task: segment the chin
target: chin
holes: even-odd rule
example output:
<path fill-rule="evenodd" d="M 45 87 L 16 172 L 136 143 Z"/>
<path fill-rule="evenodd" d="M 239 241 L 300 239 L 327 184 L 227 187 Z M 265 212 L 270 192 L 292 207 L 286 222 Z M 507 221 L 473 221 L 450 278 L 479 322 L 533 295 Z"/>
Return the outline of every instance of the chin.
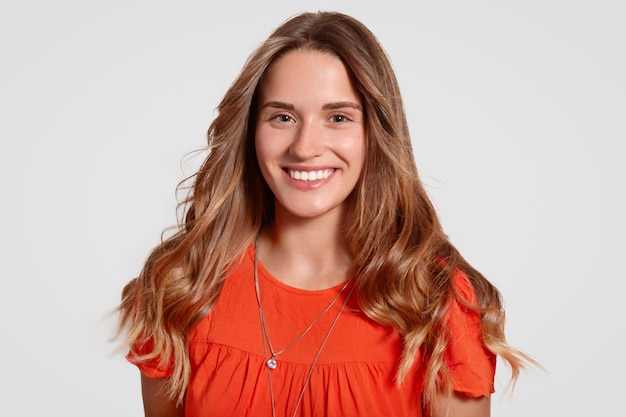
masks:
<path fill-rule="evenodd" d="M 342 210 L 342 205 L 314 206 L 291 205 L 280 204 L 281 208 L 276 214 L 279 215 L 283 215 L 291 217 L 300 218 L 304 220 L 309 220 L 342 214 L 345 210 Z"/>

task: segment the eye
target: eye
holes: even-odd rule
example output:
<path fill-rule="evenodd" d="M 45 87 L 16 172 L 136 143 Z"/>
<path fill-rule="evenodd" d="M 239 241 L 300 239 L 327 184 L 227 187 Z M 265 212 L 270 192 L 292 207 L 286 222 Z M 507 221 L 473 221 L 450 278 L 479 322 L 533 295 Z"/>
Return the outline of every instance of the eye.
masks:
<path fill-rule="evenodd" d="M 346 122 L 350 120 L 346 115 L 342 114 L 335 114 L 337 115 L 332 115 L 329 120 L 333 123 L 342 123 Z"/>
<path fill-rule="evenodd" d="M 294 121 L 294 120 L 290 115 L 286 114 L 279 114 L 274 116 L 273 116 L 271 120 L 282 123 L 286 123 Z"/>

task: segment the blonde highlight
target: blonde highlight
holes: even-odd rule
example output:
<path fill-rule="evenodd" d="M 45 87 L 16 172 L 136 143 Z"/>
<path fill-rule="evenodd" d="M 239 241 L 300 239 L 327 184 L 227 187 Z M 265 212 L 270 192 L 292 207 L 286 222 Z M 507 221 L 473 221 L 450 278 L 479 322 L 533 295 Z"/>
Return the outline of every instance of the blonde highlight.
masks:
<path fill-rule="evenodd" d="M 174 365 L 169 393 L 182 402 L 191 373 L 186 341 L 190 331 L 200 319 L 210 313 L 228 273 L 243 255 L 260 231 L 273 221 L 273 197 L 262 179 L 255 157 L 252 125 L 256 114 L 256 96 L 264 74 L 273 61 L 291 50 L 312 49 L 333 54 L 345 63 L 362 98 L 366 120 L 367 154 L 362 175 L 351 197 L 345 230 L 353 257 L 350 274 L 357 277 L 356 290 L 360 307 L 368 317 L 385 326 L 392 326 L 403 338 L 404 350 L 398 366 L 398 384 L 417 364 L 425 369 L 424 401 L 429 405 L 437 392 L 452 392 L 444 357 L 447 339 L 443 318 L 452 296 L 462 299 L 456 292 L 453 277 L 455 271 L 464 271 L 479 301 L 469 307 L 480 312 L 484 343 L 489 350 L 510 363 L 513 382 L 526 362 L 532 362 L 531 358 L 507 344 L 504 333 L 504 312 L 500 295 L 496 288 L 463 258 L 444 233 L 434 208 L 419 178 L 399 86 L 389 59 L 376 38 L 362 23 L 344 14 L 320 12 L 301 14 L 285 22 L 252 54 L 218 106 L 218 113 L 208 130 L 207 158 L 193 178 L 189 196 L 181 204 L 185 214 L 173 236 L 165 239 L 150 254 L 139 276 L 125 287 L 119 308 L 122 328 L 127 329 L 126 344 L 134 353 L 134 347 L 152 343 L 151 353 L 136 356 L 137 361 L 160 359 L 163 367 Z M 421 363 L 415 364 L 419 352 Z"/>

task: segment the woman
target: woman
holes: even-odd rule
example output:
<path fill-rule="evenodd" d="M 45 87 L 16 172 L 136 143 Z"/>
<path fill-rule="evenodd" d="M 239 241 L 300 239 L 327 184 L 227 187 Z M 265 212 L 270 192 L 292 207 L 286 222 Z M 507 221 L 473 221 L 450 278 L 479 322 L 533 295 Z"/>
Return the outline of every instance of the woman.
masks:
<path fill-rule="evenodd" d="M 141 368 L 145 416 L 331 416 L 423 415 L 488 416 L 497 355 L 510 364 L 514 382 L 527 357 L 505 343 L 504 314 L 498 290 L 464 260 L 445 235 L 418 176 L 399 88 L 389 60 L 373 34 L 360 22 L 344 14 L 320 12 L 297 15 L 283 24 L 253 53 L 218 107 L 219 113 L 208 130 L 209 154 L 194 179 L 184 219 L 177 233 L 154 248 L 139 277 L 126 286 L 120 308 L 123 328 L 128 329 L 129 360 Z"/>

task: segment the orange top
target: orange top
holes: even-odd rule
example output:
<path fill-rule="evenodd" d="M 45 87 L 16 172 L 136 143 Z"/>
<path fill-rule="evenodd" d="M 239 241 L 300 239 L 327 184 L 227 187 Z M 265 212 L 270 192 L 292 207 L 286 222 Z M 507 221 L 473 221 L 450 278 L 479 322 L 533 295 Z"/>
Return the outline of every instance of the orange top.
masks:
<path fill-rule="evenodd" d="M 201 320 L 190 335 L 189 345 L 192 374 L 186 395 L 185 416 L 228 416 L 272 416 L 269 380 L 271 376 L 277 416 L 292 415 L 312 362 L 326 334 L 348 294 L 347 290 L 302 339 L 276 358 L 278 367 L 268 371 L 253 275 L 254 252 L 252 246 L 241 263 L 226 280 L 215 307 L 208 316 Z M 355 293 L 351 297 L 332 331 L 318 358 L 298 410 L 297 416 L 421 416 L 423 373 L 418 357 L 416 366 L 400 387 L 394 381 L 402 346 L 401 338 L 395 331 L 371 321 L 358 308 Z M 454 390 L 473 396 L 490 395 L 494 390 L 495 357 L 482 344 L 479 315 L 454 300 L 446 317 L 451 339 L 445 357 L 450 373 Z M 344 284 L 322 291 L 306 291 L 287 286 L 276 279 L 259 263 L 258 275 L 262 306 L 268 333 L 274 350 L 280 351 L 300 335 L 341 290 Z M 467 279 L 460 272 L 455 278 L 458 292 L 470 302 L 475 302 L 475 296 Z M 153 362 L 136 364 L 149 377 L 168 377 L 172 369 L 161 369 Z"/>

